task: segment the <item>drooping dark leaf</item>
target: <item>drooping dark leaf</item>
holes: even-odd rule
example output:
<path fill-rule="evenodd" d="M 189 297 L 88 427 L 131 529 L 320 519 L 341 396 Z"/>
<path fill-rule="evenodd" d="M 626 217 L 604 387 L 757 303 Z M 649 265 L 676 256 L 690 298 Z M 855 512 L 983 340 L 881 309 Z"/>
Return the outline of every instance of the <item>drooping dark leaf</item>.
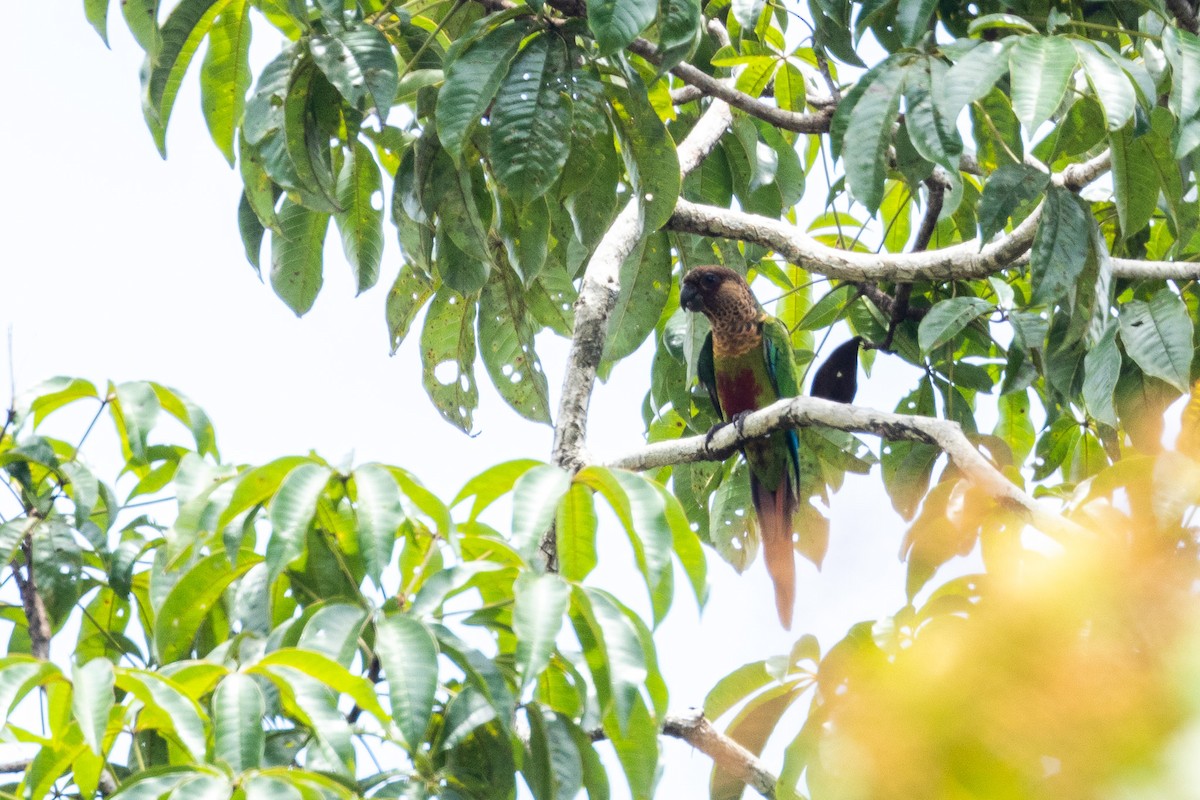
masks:
<path fill-rule="evenodd" d="M 1091 244 L 1091 218 L 1080 199 L 1064 187 L 1052 186 L 1047 189 L 1040 220 L 1032 247 L 1030 260 L 1033 283 L 1033 300 L 1034 304 L 1053 303 L 1065 297 L 1068 290 L 1074 287 L 1084 269 Z"/>

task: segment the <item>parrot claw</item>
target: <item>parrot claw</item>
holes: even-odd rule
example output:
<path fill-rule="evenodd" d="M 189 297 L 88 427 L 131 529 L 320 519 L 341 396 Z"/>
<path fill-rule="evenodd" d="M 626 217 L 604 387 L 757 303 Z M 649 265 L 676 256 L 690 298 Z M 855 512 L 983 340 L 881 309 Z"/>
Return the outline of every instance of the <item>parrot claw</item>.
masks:
<path fill-rule="evenodd" d="M 736 428 L 740 436 L 744 438 L 744 427 L 746 418 L 752 412 L 748 411 L 743 411 L 734 415 L 730 421 Z"/>
<path fill-rule="evenodd" d="M 730 422 L 718 422 L 710 428 L 710 429 L 705 435 L 704 448 L 706 453 L 712 455 L 712 440 L 718 431 L 730 424 Z"/>

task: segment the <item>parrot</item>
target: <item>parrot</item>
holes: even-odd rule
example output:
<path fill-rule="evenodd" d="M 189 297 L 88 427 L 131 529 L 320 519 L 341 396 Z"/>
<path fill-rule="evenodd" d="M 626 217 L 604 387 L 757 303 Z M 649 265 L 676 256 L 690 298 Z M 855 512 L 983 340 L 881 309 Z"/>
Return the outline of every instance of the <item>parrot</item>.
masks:
<path fill-rule="evenodd" d="M 705 314 L 712 328 L 699 353 L 698 375 L 724 425 L 738 422 L 747 414 L 799 393 L 799 382 L 788 330 L 782 322 L 764 312 L 743 277 L 731 269 L 718 266 L 696 266 L 684 275 L 679 299 L 683 310 Z M 794 516 L 799 502 L 799 440 L 796 430 L 781 430 L 743 444 L 742 451 L 749 468 L 751 497 L 758 518 L 766 567 L 773 584 L 779 621 L 786 630 L 791 628 L 795 599 Z M 859 339 L 854 338 L 838 348 L 814 378 L 814 392 L 838 402 L 850 402 L 855 394 Z"/>

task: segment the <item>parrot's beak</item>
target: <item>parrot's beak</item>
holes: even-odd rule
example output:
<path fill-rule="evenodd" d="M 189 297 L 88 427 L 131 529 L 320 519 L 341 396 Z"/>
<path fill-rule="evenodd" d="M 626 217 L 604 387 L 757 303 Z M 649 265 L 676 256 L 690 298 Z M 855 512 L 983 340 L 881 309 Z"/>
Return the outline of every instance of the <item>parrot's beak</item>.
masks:
<path fill-rule="evenodd" d="M 699 291 L 692 284 L 686 283 L 681 287 L 680 298 L 680 303 L 682 308 L 688 311 L 697 312 L 702 311 L 703 307 L 702 299 Z"/>

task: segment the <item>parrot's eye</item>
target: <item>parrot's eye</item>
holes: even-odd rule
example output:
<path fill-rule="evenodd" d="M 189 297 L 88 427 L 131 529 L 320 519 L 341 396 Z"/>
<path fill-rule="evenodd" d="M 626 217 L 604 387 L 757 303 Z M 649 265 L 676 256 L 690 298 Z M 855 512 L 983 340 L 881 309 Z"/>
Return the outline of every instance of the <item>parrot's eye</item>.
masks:
<path fill-rule="evenodd" d="M 710 288 L 714 287 L 718 284 L 719 280 L 718 276 L 712 273 L 703 274 L 702 281 L 705 286 Z"/>

